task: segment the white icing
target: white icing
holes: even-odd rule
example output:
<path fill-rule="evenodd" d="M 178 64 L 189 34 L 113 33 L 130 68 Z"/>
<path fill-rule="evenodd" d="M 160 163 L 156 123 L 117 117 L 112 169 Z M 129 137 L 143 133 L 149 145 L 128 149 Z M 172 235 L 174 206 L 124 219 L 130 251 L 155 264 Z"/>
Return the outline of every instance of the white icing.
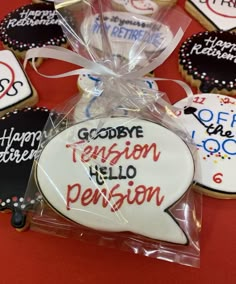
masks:
<path fill-rule="evenodd" d="M 210 191 L 217 191 L 221 193 L 236 193 L 236 181 L 235 177 L 236 159 L 236 99 L 222 95 L 212 94 L 201 94 L 195 96 L 192 107 L 196 108 L 195 116 L 192 114 L 184 114 L 182 111 L 179 117 L 180 121 L 182 122 L 193 139 L 197 146 L 198 158 L 195 178 L 196 182 L 205 187 Z M 182 108 L 187 104 L 187 99 L 183 99 L 175 105 Z M 207 128 L 212 124 L 212 126 L 207 133 Z M 215 135 L 213 132 L 217 126 L 219 131 L 215 130 Z"/>
<path fill-rule="evenodd" d="M 8 19 L 7 28 L 7 29 L 21 26 L 22 27 L 29 26 L 34 27 L 32 26 L 45 25 L 47 26 L 52 25 L 58 25 L 59 23 L 59 19 L 57 19 L 57 14 L 56 10 L 50 11 L 52 10 L 36 10 L 26 9 L 19 13 L 20 16 L 20 20 L 17 16 L 17 18 L 12 18 Z"/>
<path fill-rule="evenodd" d="M 5 163 L 14 162 L 18 164 L 19 163 L 31 160 L 36 156 L 37 150 L 38 149 L 31 149 L 34 148 L 38 144 L 40 140 L 42 135 L 42 131 L 38 130 L 37 132 L 33 132 L 29 131 L 20 133 L 20 132 L 15 131 L 15 130 L 14 126 L 10 129 L 4 129 L 4 130 L 1 137 L 0 138 L 0 147 L 4 147 L 4 151 L 0 152 L 0 163 Z M 15 149 L 14 144 L 17 143 L 18 145 L 18 149 Z M 28 145 L 29 149 L 25 149 Z"/>
<path fill-rule="evenodd" d="M 236 2 L 234 1 L 211 0 L 187 0 L 190 1 L 188 2 L 193 4 L 198 8 L 200 13 L 201 13 L 205 16 L 220 30 L 228 30 L 235 29 L 236 27 Z"/>
<path fill-rule="evenodd" d="M 123 6 L 128 12 L 135 13 L 143 15 L 147 15 L 155 13 L 158 9 L 158 5 L 154 2 L 151 0 L 112 0 L 113 2 Z"/>
<path fill-rule="evenodd" d="M 134 52 L 136 52 L 139 45 L 145 46 L 145 52 L 153 52 L 166 48 L 173 38 L 173 34 L 166 25 L 158 23 L 154 19 L 140 15 L 125 12 L 104 12 L 104 23 L 111 46 L 112 54 L 116 55 L 120 55 L 128 59 L 134 60 Z M 100 22 L 98 18 L 98 13 L 97 15 L 86 17 L 81 26 L 81 32 L 86 45 L 91 46 L 103 51 L 103 48 L 100 30 L 101 30 Z M 142 52 L 140 58 L 135 58 L 140 62 L 146 59 L 144 52 Z M 151 33 L 151 26 L 156 25 L 155 29 L 153 28 Z"/>
<path fill-rule="evenodd" d="M 204 44 L 196 43 L 195 43 L 190 51 L 190 54 L 202 55 L 202 54 L 207 56 L 214 57 L 217 59 L 224 59 L 236 63 L 236 55 L 233 55 L 234 53 L 236 54 L 236 43 L 229 42 L 227 41 L 223 41 L 216 36 L 212 37 L 208 37 L 210 38 L 204 39 Z"/>
<path fill-rule="evenodd" d="M 32 95 L 32 90 L 30 85 L 22 68 L 15 57 L 12 52 L 7 50 L 2 50 L 4 51 L 0 51 L 0 110 L 3 110 L 7 108 L 11 107 L 20 102 L 28 98 Z"/>
<path fill-rule="evenodd" d="M 72 126 L 61 132 L 46 144 L 40 155 L 36 169 L 36 180 L 41 192 L 48 202 L 61 214 L 78 223 L 94 229 L 117 232 L 128 231 L 156 239 L 183 244 L 187 243 L 186 236 L 174 218 L 168 211 L 170 207 L 180 199 L 192 183 L 194 168 L 193 158 L 186 144 L 175 134 L 162 126 L 143 120 L 131 118 L 109 118 L 102 120 L 102 127 L 97 133 L 97 128 L 100 120 L 91 120 Z M 92 154 L 96 148 L 101 150 L 98 154 L 92 158 Z"/>
<path fill-rule="evenodd" d="M 106 111 L 106 106 L 99 103 L 97 100 L 100 95 L 101 91 L 100 90 L 99 85 L 101 81 L 95 76 L 92 76 L 88 74 L 85 74 L 80 76 L 79 75 L 77 83 L 79 87 L 82 91 L 83 92 L 82 96 L 77 105 L 74 112 L 74 116 L 77 120 L 77 122 L 79 117 L 79 119 L 90 118 L 103 113 Z M 150 78 L 145 80 L 142 85 L 143 85 L 142 90 L 144 95 L 145 95 L 148 89 L 154 90 L 158 91 L 158 87 L 155 81 Z"/>

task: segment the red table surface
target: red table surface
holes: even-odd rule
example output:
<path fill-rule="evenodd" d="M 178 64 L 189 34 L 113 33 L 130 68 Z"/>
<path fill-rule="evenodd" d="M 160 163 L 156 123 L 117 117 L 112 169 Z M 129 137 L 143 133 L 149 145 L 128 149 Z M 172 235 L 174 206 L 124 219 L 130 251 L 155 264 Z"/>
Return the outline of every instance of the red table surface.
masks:
<path fill-rule="evenodd" d="M 0 283 L 236 283 L 236 263 L 235 259 L 236 253 L 236 200 L 218 200 L 203 196 L 203 219 L 201 237 L 201 267 L 197 269 L 154 259 L 125 252 L 119 250 L 82 243 L 77 240 L 60 238 L 30 231 L 23 233 L 16 232 L 10 225 L 10 214 L 0 214 L 0 253 L 2 259 L 0 269 Z M 57 79 L 48 79 L 38 76 L 29 65 L 26 70 L 40 97 L 39 105 L 51 108 L 77 93 L 76 77 Z M 156 76 L 175 79 L 182 79 L 178 71 L 177 48 L 166 62 L 156 70 Z M 54 73 L 58 70 L 62 71 L 72 69 L 70 65 L 52 60 L 46 60 L 40 68 L 40 72 Z M 13 9 L 30 2 L 29 0 L 15 0 L 7 1 L 1 0 L 0 19 Z M 159 83 L 160 88 L 168 94 L 173 103 L 182 96 L 182 91 L 173 83 Z M 204 30 L 198 22 L 193 19 L 182 40 L 195 33 Z M 179 5 L 183 7 L 184 0 L 179 0 Z"/>

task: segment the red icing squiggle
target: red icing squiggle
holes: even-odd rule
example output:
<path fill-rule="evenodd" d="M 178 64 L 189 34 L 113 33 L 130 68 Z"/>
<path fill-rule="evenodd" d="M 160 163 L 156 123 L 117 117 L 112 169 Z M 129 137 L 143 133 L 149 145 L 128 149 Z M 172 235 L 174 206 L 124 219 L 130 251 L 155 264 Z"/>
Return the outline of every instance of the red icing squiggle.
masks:
<path fill-rule="evenodd" d="M 228 18 L 236 18 L 236 16 L 232 16 L 221 13 L 212 8 L 209 2 L 211 1 L 207 0 L 206 0 L 206 4 L 209 10 L 210 10 L 214 13 L 220 16 Z M 235 4 L 236 0 L 232 0 L 228 2 L 231 3 L 234 5 L 233 8 L 235 7 L 236 3 Z"/>
<path fill-rule="evenodd" d="M 0 61 L 0 66 L 1 64 L 3 65 L 7 68 L 8 68 L 11 74 L 11 80 L 8 87 L 6 89 L 0 96 L 0 100 L 1 99 L 8 93 L 12 86 L 15 80 L 15 75 L 14 71 L 11 66 L 4 62 Z"/>

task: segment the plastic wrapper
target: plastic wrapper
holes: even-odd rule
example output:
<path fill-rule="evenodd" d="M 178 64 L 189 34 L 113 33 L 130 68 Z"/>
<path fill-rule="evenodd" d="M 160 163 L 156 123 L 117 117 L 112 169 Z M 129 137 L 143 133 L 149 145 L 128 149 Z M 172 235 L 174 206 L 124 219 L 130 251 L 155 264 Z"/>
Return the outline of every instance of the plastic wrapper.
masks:
<path fill-rule="evenodd" d="M 179 40 L 178 36 L 179 32 L 183 33 L 189 21 L 177 8 L 166 6 L 160 7 L 151 14 L 141 15 L 136 13 L 116 11 L 116 7 L 106 1 L 60 1 L 56 6 L 64 30 L 74 51 L 67 51 L 56 48 L 44 48 L 33 51 L 26 58 L 44 56 L 76 63 L 84 68 L 63 75 L 89 74 L 95 78 L 96 83 L 84 89 L 82 94 L 76 96 L 54 109 L 45 127 L 27 189 L 24 206 L 31 220 L 31 229 L 65 237 L 73 237 L 85 241 L 129 251 L 138 254 L 197 267 L 199 263 L 200 252 L 199 237 L 201 225 L 201 196 L 192 190 L 194 172 L 195 148 L 183 127 L 175 116 L 175 110 L 168 101 L 166 94 L 147 85 L 143 76 L 164 62 Z M 34 206 L 26 201 L 32 196 L 38 196 Z"/>

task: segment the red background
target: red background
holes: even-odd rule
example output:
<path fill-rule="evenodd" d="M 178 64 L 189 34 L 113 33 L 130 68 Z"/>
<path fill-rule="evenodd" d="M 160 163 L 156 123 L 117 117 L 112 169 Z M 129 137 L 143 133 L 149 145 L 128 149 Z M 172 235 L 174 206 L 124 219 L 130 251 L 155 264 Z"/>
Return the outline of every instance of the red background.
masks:
<path fill-rule="evenodd" d="M 200 269 L 187 267 L 150 258 L 135 255 L 114 249 L 85 244 L 73 239 L 63 239 L 34 232 L 19 233 L 10 226 L 10 214 L 0 214 L 0 251 L 1 255 L 0 278 L 0 283 L 133 283 L 236 283 L 236 263 L 235 259 L 236 251 L 236 200 L 220 200 L 203 197 L 203 220 L 201 238 L 201 265 Z M 77 92 L 76 77 L 61 79 L 46 79 L 39 76 L 28 65 L 27 72 L 40 97 L 39 105 L 51 108 Z M 182 79 L 178 72 L 177 49 L 168 60 L 155 72 L 156 76 L 175 79 Z M 12 10 L 24 4 L 30 3 L 30 0 L 13 0 L 7 1 L 1 0 L 0 19 Z M 63 63 L 46 60 L 40 68 L 41 72 L 49 73 L 66 70 L 72 67 Z M 175 84 L 163 82 L 158 84 L 162 90 L 167 92 L 172 102 L 175 102 L 182 92 Z M 189 36 L 204 29 L 193 19 L 182 41 Z M 184 0 L 179 0 L 179 5 L 183 7 Z"/>

